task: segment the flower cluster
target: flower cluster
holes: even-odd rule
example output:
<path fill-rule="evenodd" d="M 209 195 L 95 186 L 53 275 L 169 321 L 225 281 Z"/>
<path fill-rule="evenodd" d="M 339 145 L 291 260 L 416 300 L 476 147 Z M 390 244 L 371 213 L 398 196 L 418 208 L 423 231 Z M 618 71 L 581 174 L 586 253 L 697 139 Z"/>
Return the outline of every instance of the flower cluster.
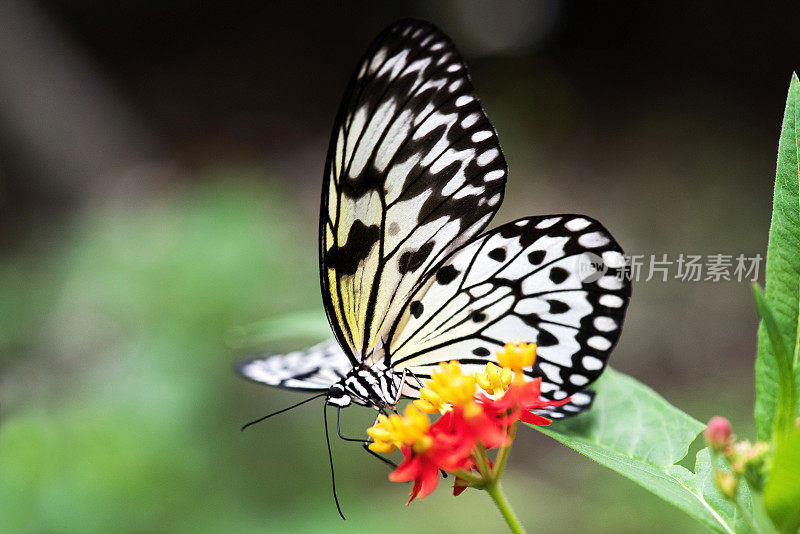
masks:
<path fill-rule="evenodd" d="M 570 400 L 553 401 L 541 398 L 541 378 L 525 379 L 524 370 L 532 368 L 536 355 L 536 344 L 508 344 L 497 355 L 500 366 L 490 363 L 486 364 L 481 372 L 470 375 L 464 374 L 458 362 L 443 363 L 433 372 L 426 386 L 421 389 L 419 399 L 408 405 L 403 414 L 380 415 L 375 425 L 366 431 L 372 439 L 370 450 L 381 453 L 402 452 L 404 460 L 390 476 L 390 481 L 414 481 L 409 501 L 429 495 L 437 487 L 440 470 L 457 475 L 453 494 L 458 495 L 468 487 L 482 488 L 496 482 L 505 464 L 518 421 L 536 425 L 549 425 L 550 420 L 531 411 L 564 404 Z M 494 463 L 490 460 L 486 450 L 499 448 Z M 432 424 L 429 415 L 439 415 Z"/>
<path fill-rule="evenodd" d="M 715 484 L 722 494 L 730 500 L 735 500 L 741 479 L 746 480 L 750 487 L 758 492 L 763 490 L 764 482 L 770 466 L 770 445 L 765 442 L 752 443 L 748 440 L 736 441 L 732 431 L 730 422 L 725 417 L 715 416 L 710 420 L 704 433 L 705 440 L 711 449 L 714 456 L 715 461 L 723 460 L 727 464 L 727 468 L 716 467 L 714 479 Z"/>

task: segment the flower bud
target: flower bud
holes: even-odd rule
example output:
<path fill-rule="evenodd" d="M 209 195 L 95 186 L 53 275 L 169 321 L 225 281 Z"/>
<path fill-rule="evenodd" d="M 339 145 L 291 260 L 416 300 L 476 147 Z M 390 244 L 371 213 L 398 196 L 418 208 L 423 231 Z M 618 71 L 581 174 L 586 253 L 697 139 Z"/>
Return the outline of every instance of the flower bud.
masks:
<path fill-rule="evenodd" d="M 497 353 L 497 357 L 499 362 L 502 367 L 509 369 L 518 375 L 522 373 L 524 368 L 532 367 L 536 358 L 536 351 L 537 345 L 534 343 L 523 343 L 516 344 L 507 343 L 502 350 Z"/>
<path fill-rule="evenodd" d="M 742 474 L 747 481 L 751 488 L 757 491 L 762 491 L 766 477 L 770 467 L 770 445 L 766 442 L 757 442 L 747 448 L 741 458 L 742 466 Z"/>
<path fill-rule="evenodd" d="M 704 433 L 704 437 L 707 444 L 716 452 L 723 452 L 730 444 L 732 435 L 731 430 L 731 425 L 727 418 L 716 416 L 711 418 Z"/>
<path fill-rule="evenodd" d="M 738 486 L 738 478 L 731 473 L 719 469 L 715 471 L 714 481 L 715 485 L 725 498 L 732 501 L 735 500 Z"/>

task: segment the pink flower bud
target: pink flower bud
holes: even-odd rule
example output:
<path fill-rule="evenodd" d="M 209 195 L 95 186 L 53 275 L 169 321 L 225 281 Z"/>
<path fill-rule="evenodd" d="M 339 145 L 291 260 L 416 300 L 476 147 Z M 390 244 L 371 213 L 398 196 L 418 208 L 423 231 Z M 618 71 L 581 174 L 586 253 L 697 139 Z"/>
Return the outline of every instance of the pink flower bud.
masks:
<path fill-rule="evenodd" d="M 728 419 L 724 417 L 716 416 L 711 418 L 704 433 L 704 437 L 707 444 L 716 451 L 722 451 L 731 443 L 731 425 Z"/>

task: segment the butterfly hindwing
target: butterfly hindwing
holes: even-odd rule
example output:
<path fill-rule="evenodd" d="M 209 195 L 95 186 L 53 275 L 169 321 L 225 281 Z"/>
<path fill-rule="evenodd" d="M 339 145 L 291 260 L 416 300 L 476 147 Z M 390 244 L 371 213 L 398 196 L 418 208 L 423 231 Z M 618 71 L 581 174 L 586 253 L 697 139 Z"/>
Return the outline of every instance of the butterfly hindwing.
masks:
<path fill-rule="evenodd" d="M 292 352 L 284 355 L 275 355 L 246 360 L 239 364 L 238 371 L 241 375 L 250 380 L 268 385 L 291 389 L 310 391 L 325 391 L 347 374 L 352 368 L 352 364 L 336 340 L 329 340 L 304 350 Z"/>
<path fill-rule="evenodd" d="M 356 365 L 374 349 L 381 331 L 392 321 L 425 272 L 447 254 L 484 229 L 502 202 L 507 167 L 494 130 L 474 94 L 465 66 L 450 40 L 434 26 L 420 21 L 400 21 L 379 35 L 357 68 L 345 94 L 334 127 L 324 178 L 320 225 L 320 271 L 324 303 L 333 331 Z"/>
<path fill-rule="evenodd" d="M 507 342 L 537 342 L 537 361 L 529 376 L 542 376 L 542 393 L 549 398 L 562 399 L 585 388 L 600 375 L 610 352 L 618 339 L 630 294 L 630 283 L 624 272 L 626 262 L 621 250 L 610 234 L 596 221 L 581 215 L 556 215 L 521 219 L 483 234 L 456 251 L 434 270 L 411 298 L 396 322 L 385 334 L 387 364 L 398 370 L 406 368 L 418 377 L 426 378 L 434 366 L 443 361 L 459 360 L 467 372 L 478 371 L 487 361 L 496 361 L 495 353 Z"/>

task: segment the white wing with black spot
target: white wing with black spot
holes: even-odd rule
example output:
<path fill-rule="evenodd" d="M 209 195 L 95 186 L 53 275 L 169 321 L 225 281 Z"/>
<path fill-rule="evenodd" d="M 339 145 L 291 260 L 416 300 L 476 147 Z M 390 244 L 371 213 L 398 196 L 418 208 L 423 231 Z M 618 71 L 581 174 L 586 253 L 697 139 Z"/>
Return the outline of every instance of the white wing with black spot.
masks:
<path fill-rule="evenodd" d="M 237 371 L 243 376 L 253 381 L 273 386 L 291 389 L 311 391 L 326 391 L 348 373 L 352 368 L 350 361 L 336 340 L 329 340 L 305 350 L 292 352 L 284 355 L 275 355 L 247 360 L 240 363 Z"/>
<path fill-rule="evenodd" d="M 384 335 L 386 364 L 397 370 L 407 369 L 421 380 L 429 376 L 432 367 L 444 361 L 459 360 L 467 372 L 479 371 L 487 361 L 496 361 L 495 352 L 508 342 L 537 342 L 537 361 L 527 376 L 542 376 L 542 395 L 554 399 L 562 399 L 587 387 L 602 373 L 610 351 L 618 340 L 631 291 L 630 282 L 625 272 L 626 261 L 619 246 L 600 223 L 582 215 L 554 215 L 521 219 L 483 234 L 453 253 L 433 271 L 410 299 L 402 314 Z M 415 383 L 409 382 L 405 392 L 414 397 Z"/>
<path fill-rule="evenodd" d="M 356 364 L 365 360 L 376 347 L 381 331 L 390 324 L 427 270 L 452 251 L 485 228 L 502 202 L 507 169 L 496 135 L 475 95 L 465 66 L 450 40 L 434 26 L 420 21 L 401 21 L 389 27 L 376 39 L 357 68 L 345 94 L 334 127 L 324 176 L 320 225 L 320 272 L 324 305 L 335 335 Z"/>

